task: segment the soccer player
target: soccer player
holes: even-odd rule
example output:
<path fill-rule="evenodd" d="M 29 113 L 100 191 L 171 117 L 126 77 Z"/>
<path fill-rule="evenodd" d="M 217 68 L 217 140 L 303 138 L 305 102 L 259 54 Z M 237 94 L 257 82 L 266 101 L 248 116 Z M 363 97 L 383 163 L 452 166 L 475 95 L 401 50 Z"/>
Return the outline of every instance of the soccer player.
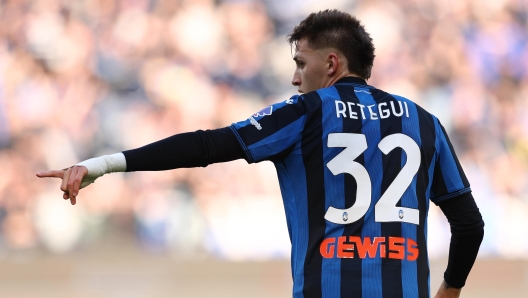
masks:
<path fill-rule="evenodd" d="M 292 82 L 301 94 L 263 109 L 245 120 L 224 128 L 178 134 L 140 148 L 110 155 L 89 159 L 67 169 L 36 173 L 38 177 L 57 177 L 62 179 L 63 197 L 75 204 L 79 190 L 106 173 L 125 171 L 153 171 L 202 166 L 244 158 L 249 163 L 271 160 L 276 167 L 285 208 L 292 249 L 293 297 L 361 297 L 365 298 L 430 297 L 427 245 L 427 214 L 430 200 L 439 206 L 449 221 L 452 233 L 448 263 L 443 282 L 435 297 L 458 297 L 476 258 L 483 236 L 484 223 L 471 193 L 470 187 L 445 131 L 437 118 L 406 98 L 387 93 L 367 84 L 375 56 L 372 40 L 358 20 L 348 14 L 333 9 L 311 14 L 297 26 L 288 38 L 295 50 L 294 59 L 296 66 Z"/>

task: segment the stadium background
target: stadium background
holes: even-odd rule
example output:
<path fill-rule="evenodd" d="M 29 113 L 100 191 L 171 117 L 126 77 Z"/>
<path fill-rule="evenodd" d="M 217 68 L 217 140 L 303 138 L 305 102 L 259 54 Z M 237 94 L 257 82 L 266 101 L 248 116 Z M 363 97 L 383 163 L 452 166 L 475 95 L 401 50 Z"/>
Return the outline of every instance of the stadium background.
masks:
<path fill-rule="evenodd" d="M 309 1 L 115 0 L 2 0 L 0 8 L 0 297 L 249 297 L 286 297 L 290 296 L 289 241 L 276 175 L 271 162 L 248 166 L 244 161 L 158 173 L 122 173 L 105 176 L 81 192 L 75 208 L 62 200 L 58 180 L 39 180 L 34 176 L 37 171 L 67 167 L 83 159 L 134 148 L 176 133 L 226 126 L 243 119 L 271 103 L 287 99 L 297 90 L 290 84 L 294 66 L 285 35 L 310 12 L 335 7 L 354 14 L 363 21 L 376 46 L 376 58 L 370 85 L 410 98 L 438 116 L 449 132 L 485 220 L 485 236 L 475 268 L 469 279 L 465 297 L 522 297 L 528 292 L 528 119 L 528 5 L 526 0 L 487 0 Z M 434 290 L 441 280 L 449 242 L 449 225 L 437 207 L 432 204 L 429 217 L 429 246 Z"/>

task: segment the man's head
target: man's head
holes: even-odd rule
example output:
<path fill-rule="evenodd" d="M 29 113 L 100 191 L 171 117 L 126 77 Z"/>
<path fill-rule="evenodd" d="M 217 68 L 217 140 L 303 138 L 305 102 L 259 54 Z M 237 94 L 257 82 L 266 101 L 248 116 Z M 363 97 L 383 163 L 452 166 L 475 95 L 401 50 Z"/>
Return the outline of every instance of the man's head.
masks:
<path fill-rule="evenodd" d="M 288 42 L 294 46 L 295 50 L 294 59 L 297 65 L 292 82 L 293 85 L 298 86 L 299 92 L 305 93 L 330 86 L 343 77 L 351 75 L 360 77 L 366 80 L 370 77 L 374 58 L 374 46 L 371 38 L 359 21 L 354 17 L 346 13 L 335 10 L 326 10 L 316 13 L 312 13 L 298 25 L 288 37 Z"/>

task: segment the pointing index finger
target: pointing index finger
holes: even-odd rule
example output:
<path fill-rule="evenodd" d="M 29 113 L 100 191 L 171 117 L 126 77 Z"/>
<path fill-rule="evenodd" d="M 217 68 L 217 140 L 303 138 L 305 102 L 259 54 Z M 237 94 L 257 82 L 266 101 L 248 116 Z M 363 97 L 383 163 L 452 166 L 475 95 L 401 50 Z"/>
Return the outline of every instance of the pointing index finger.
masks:
<path fill-rule="evenodd" d="M 64 174 L 65 170 L 53 170 L 49 171 L 37 172 L 36 175 L 37 177 L 42 178 L 46 177 L 61 178 L 61 180 L 64 176 Z"/>

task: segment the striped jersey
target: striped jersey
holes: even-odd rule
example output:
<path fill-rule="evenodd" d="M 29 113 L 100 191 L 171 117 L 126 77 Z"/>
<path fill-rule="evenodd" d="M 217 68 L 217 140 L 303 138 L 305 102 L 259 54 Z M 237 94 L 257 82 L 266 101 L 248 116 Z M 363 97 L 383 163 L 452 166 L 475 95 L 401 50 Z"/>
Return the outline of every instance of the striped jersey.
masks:
<path fill-rule="evenodd" d="M 471 191 L 469 185 L 446 133 L 438 119 L 408 99 L 387 93 L 366 84 L 363 79 L 347 77 L 340 80 L 333 86 L 293 97 L 285 101 L 270 106 L 231 126 L 245 153 L 246 160 L 251 163 L 269 160 L 274 163 L 278 175 L 292 248 L 291 256 L 293 283 L 293 298 L 329 297 L 398 298 L 430 297 L 427 245 L 427 214 L 430 200 L 435 204 Z"/>

